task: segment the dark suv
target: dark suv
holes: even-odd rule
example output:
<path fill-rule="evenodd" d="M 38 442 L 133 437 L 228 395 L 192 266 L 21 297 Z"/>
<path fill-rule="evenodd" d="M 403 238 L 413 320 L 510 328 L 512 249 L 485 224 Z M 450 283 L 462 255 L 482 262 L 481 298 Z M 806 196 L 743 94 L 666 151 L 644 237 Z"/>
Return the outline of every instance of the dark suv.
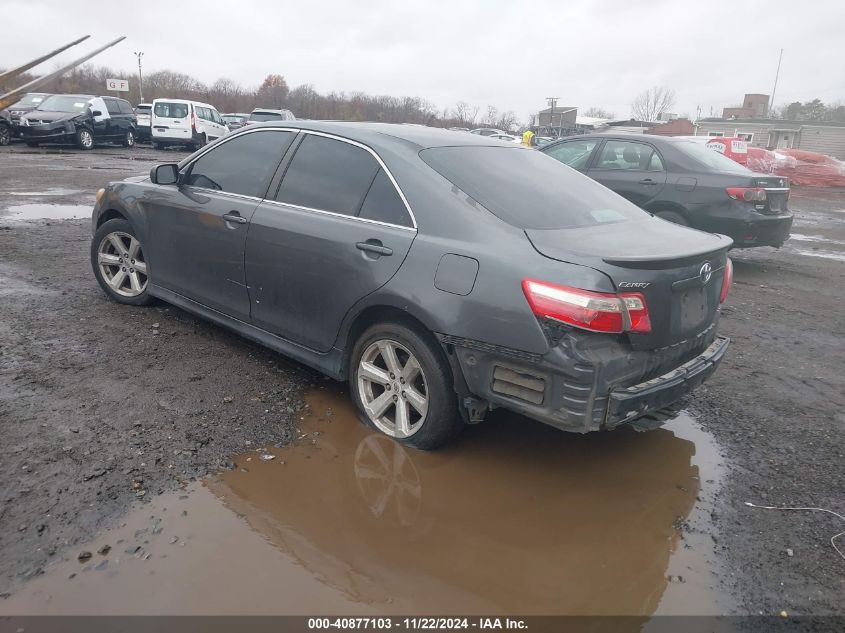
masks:
<path fill-rule="evenodd" d="M 790 189 L 787 178 L 756 173 L 703 145 L 687 139 L 637 135 L 598 135 L 571 137 L 543 147 L 540 151 L 582 172 L 646 210 L 666 220 L 705 231 L 727 235 L 733 239 L 735 247 L 781 246 L 788 237 L 794 219 L 787 206 Z"/>
<path fill-rule="evenodd" d="M 33 110 L 20 118 L 19 131 L 22 139 L 32 148 L 44 143 L 74 144 L 83 149 L 92 149 L 95 143 L 105 142 L 119 143 L 126 147 L 134 146 L 137 130 L 137 121 L 132 107 L 127 100 L 107 96 L 99 97 L 91 95 L 70 95 L 62 94 L 49 96 Z"/>

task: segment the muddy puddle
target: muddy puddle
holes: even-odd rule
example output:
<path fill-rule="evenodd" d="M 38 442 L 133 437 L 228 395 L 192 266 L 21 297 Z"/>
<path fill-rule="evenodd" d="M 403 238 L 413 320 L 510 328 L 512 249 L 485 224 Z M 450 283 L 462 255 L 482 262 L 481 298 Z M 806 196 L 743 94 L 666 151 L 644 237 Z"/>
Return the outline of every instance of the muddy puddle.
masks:
<path fill-rule="evenodd" d="M 91 218 L 92 205 L 48 204 L 23 204 L 10 206 L 0 211 L 0 219 L 17 221 L 63 219 L 74 219 Z"/>
<path fill-rule="evenodd" d="M 259 447 L 235 458 L 236 469 L 178 492 L 160 496 L 126 516 L 121 526 L 68 553 L 72 558 L 53 565 L 0 604 L 0 614 L 453 614 L 708 614 L 722 612 L 728 603 L 719 591 L 708 519 L 721 470 L 719 453 L 709 436 L 684 414 L 661 429 L 645 433 L 624 430 L 586 436 L 570 435 L 504 412 L 483 425 L 469 428 L 454 446 L 430 454 L 411 450 L 369 431 L 356 420 L 348 397 L 336 387 L 312 391 L 296 444 L 288 448 Z M 90 560 L 77 561 L 80 551 L 91 552 Z"/>

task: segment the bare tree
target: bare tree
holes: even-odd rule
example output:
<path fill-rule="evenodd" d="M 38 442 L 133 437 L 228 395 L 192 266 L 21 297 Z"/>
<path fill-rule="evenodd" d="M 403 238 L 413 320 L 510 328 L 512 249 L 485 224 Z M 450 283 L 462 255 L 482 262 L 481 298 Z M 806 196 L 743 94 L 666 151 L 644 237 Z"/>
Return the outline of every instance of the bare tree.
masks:
<path fill-rule="evenodd" d="M 256 93 L 258 100 L 264 102 L 264 107 L 269 107 L 280 108 L 284 106 L 289 92 L 289 88 L 283 76 L 276 74 L 271 74 L 266 77 Z"/>
<path fill-rule="evenodd" d="M 631 104 L 631 110 L 633 118 L 642 121 L 655 121 L 659 119 L 660 115 L 669 110 L 675 105 L 675 91 L 665 87 L 655 86 L 644 91 L 637 96 Z"/>
<path fill-rule="evenodd" d="M 583 116 L 590 117 L 608 119 L 613 119 L 616 114 L 600 107 L 592 106 L 583 112 Z"/>
<path fill-rule="evenodd" d="M 467 103 L 463 101 L 459 101 L 455 106 L 453 114 L 460 126 L 465 127 L 474 127 L 479 111 L 477 106 L 471 106 Z"/>

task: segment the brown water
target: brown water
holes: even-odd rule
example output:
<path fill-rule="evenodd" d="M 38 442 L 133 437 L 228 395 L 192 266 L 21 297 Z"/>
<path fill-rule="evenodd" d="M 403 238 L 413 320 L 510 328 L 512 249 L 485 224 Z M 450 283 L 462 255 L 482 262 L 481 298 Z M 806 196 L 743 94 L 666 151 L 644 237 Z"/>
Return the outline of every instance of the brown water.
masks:
<path fill-rule="evenodd" d="M 113 550 L 82 565 L 74 559 L 58 564 L 0 604 L 0 613 L 356 614 L 421 613 L 594 614 L 719 613 L 726 603 L 716 593 L 711 537 L 706 533 L 708 509 L 719 473 L 718 453 L 709 437 L 684 414 L 665 428 L 641 434 L 623 429 L 604 434 L 574 436 L 506 413 L 467 431 L 455 445 L 432 454 L 409 450 L 367 429 L 356 420 L 349 399 L 335 388 L 312 391 L 295 448 L 271 449 L 276 458 L 265 461 L 257 450 L 236 457 L 237 469 L 183 492 L 161 496 L 127 516 L 124 526 L 106 533 L 84 549 L 94 552 L 108 542 Z M 687 519 L 689 530 L 677 529 Z"/>

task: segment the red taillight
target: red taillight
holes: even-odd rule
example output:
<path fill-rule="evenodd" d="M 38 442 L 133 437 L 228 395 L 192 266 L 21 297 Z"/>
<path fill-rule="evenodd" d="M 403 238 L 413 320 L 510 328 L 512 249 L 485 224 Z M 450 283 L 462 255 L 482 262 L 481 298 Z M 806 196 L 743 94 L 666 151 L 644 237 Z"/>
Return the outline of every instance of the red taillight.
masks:
<path fill-rule="evenodd" d="M 196 132 L 196 123 L 195 114 L 193 110 L 192 109 L 191 116 L 191 125 L 193 132 Z"/>
<path fill-rule="evenodd" d="M 639 293 L 616 294 L 595 292 L 528 279 L 522 281 L 523 292 L 535 316 L 553 319 L 589 331 L 609 333 L 621 333 L 625 331 L 644 333 L 651 331 L 648 309 L 643 295 Z"/>
<path fill-rule="evenodd" d="M 725 189 L 728 196 L 734 199 L 746 202 L 766 202 L 767 196 L 765 189 L 757 187 L 753 188 L 743 187 L 729 187 Z"/>
<path fill-rule="evenodd" d="M 722 285 L 720 293 L 720 303 L 724 303 L 729 293 L 733 278 L 733 266 L 730 258 L 726 258 L 726 263 L 723 276 Z"/>

